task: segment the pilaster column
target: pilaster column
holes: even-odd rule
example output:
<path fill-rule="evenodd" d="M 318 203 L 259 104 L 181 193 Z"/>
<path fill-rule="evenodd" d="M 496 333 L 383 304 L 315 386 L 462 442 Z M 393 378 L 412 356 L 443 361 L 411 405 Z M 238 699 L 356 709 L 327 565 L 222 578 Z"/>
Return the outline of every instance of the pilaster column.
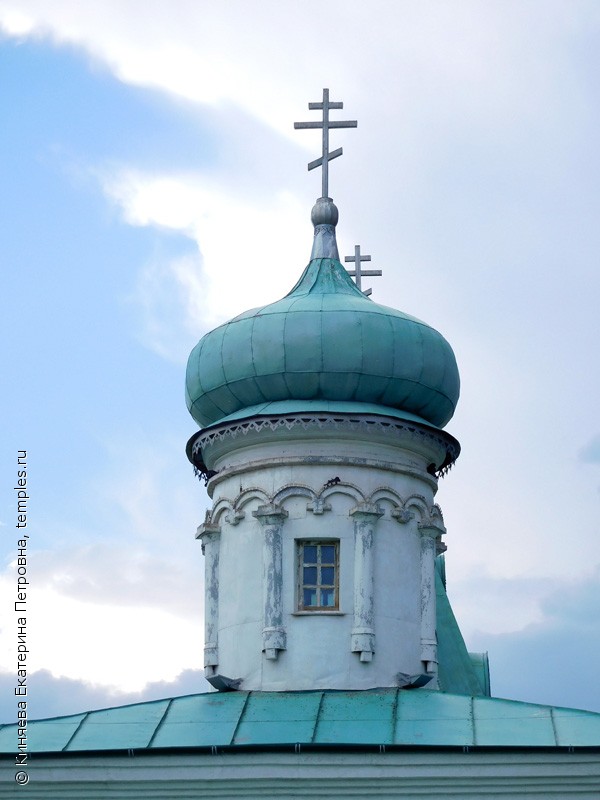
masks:
<path fill-rule="evenodd" d="M 220 526 L 207 522 L 199 526 L 197 530 L 196 538 L 201 540 L 203 553 L 205 557 L 205 630 L 204 663 L 205 671 L 209 677 L 213 674 L 218 663 L 218 628 L 219 594 L 219 559 L 221 531 Z"/>
<path fill-rule="evenodd" d="M 375 649 L 374 608 L 374 533 L 376 522 L 383 513 L 377 506 L 365 503 L 358 506 L 349 512 L 354 522 L 355 543 L 354 554 L 354 617 L 351 635 L 351 652 L 359 652 L 361 662 L 371 662 Z"/>
<path fill-rule="evenodd" d="M 266 658 L 270 660 L 276 660 L 280 651 L 286 649 L 286 634 L 283 624 L 283 581 L 282 558 L 282 525 L 288 514 L 284 509 L 273 504 L 261 505 L 253 514 L 260 522 L 264 533 L 263 542 L 263 616 L 262 647 Z"/>
<path fill-rule="evenodd" d="M 432 674 L 437 674 L 436 607 L 435 570 L 435 563 L 437 544 L 445 531 L 433 525 L 422 523 L 418 526 L 420 535 L 421 551 L 421 659 L 424 663 L 426 671 Z"/>

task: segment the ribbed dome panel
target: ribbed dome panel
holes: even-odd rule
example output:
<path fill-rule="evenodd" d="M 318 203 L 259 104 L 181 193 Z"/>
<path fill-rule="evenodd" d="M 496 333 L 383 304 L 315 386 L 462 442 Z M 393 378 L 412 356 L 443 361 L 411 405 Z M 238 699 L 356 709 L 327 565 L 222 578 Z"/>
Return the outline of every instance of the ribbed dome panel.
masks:
<path fill-rule="evenodd" d="M 453 351 L 442 335 L 424 323 L 401 312 L 372 302 L 359 291 L 341 264 L 333 259 L 320 258 L 311 261 L 293 290 L 284 298 L 263 308 L 246 312 L 205 335 L 191 353 L 187 368 L 186 399 L 192 416 L 203 427 L 216 423 L 226 416 L 261 404 L 288 400 L 299 401 L 332 401 L 374 404 L 412 414 L 437 427 L 443 427 L 453 415 L 459 395 L 459 375 Z"/>

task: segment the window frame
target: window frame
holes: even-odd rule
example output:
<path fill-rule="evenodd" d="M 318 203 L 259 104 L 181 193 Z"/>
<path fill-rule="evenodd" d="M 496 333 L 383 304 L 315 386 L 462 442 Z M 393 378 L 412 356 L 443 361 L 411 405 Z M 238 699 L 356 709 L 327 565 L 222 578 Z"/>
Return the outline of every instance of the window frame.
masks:
<path fill-rule="evenodd" d="M 295 540 L 296 548 L 296 592 L 297 596 L 296 613 L 306 614 L 317 613 L 340 613 L 340 540 L 336 538 L 320 538 L 318 539 L 299 539 Z M 334 604 L 326 606 L 320 605 L 304 605 L 304 589 L 309 588 L 316 588 L 318 600 L 322 599 L 320 593 L 322 588 L 334 588 Z M 321 547 L 334 547 L 334 563 L 326 562 L 324 566 L 334 568 L 334 584 L 324 584 L 320 581 L 322 564 L 321 555 Z M 317 579 L 315 584 L 305 583 L 304 578 L 304 567 L 316 566 L 317 570 Z M 317 546 L 317 562 L 307 562 L 305 558 L 305 550 L 307 546 Z"/>

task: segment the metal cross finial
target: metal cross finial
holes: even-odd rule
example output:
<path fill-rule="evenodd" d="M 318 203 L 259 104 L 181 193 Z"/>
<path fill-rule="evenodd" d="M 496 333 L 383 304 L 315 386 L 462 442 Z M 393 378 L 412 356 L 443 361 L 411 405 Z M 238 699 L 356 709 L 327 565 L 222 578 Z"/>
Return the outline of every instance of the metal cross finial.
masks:
<path fill-rule="evenodd" d="M 356 278 L 356 284 L 358 289 L 362 291 L 365 296 L 369 296 L 373 293 L 371 288 L 363 291 L 361 288 L 361 276 L 382 276 L 382 270 L 361 270 L 361 262 L 371 262 L 371 255 L 361 255 L 359 245 L 355 245 L 355 252 L 354 256 L 345 256 L 345 262 L 353 262 L 355 265 L 355 269 L 347 271 L 349 275 Z"/>
<path fill-rule="evenodd" d="M 343 109 L 343 102 L 329 102 L 329 89 L 323 88 L 323 102 L 309 102 L 309 110 L 323 110 L 323 119 L 319 122 L 294 122 L 294 129 L 323 128 L 322 141 L 322 156 L 308 164 L 309 171 L 322 165 L 322 197 L 328 198 L 328 162 L 344 153 L 341 147 L 329 153 L 329 129 L 334 128 L 340 128 L 357 127 L 357 121 L 330 121 L 329 116 L 330 109 Z"/>

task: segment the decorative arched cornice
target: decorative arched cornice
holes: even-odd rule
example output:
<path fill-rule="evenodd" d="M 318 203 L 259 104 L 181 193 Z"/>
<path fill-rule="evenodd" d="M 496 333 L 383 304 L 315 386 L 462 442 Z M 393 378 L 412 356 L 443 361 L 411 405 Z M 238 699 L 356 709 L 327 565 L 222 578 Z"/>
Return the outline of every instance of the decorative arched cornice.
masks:
<path fill-rule="evenodd" d="M 240 511 L 252 501 L 256 500 L 261 504 L 269 504 L 272 500 L 262 488 L 255 487 L 243 490 L 235 499 L 233 505 L 236 512 Z"/>
<path fill-rule="evenodd" d="M 365 502 L 365 497 L 358 487 L 352 484 L 341 481 L 331 486 L 326 486 L 319 495 L 320 500 L 324 501 L 336 494 L 344 495 L 353 499 L 357 505 Z"/>
<path fill-rule="evenodd" d="M 389 487 L 379 487 L 373 491 L 367 499 L 367 503 L 376 504 L 382 501 L 388 501 L 395 508 L 404 506 L 404 500 L 399 494 L 399 493 Z"/>
<path fill-rule="evenodd" d="M 233 501 L 227 498 L 219 498 L 211 512 L 207 512 L 207 521 L 214 525 L 222 524 L 222 518 L 230 525 L 237 525 L 246 515 L 244 508 L 254 500 L 260 505 L 272 504 L 282 506 L 289 497 L 302 497 L 307 499 L 307 510 L 317 515 L 331 510 L 331 504 L 327 501 L 336 494 L 350 498 L 356 505 L 367 504 L 375 506 L 383 502 L 382 510 L 403 525 L 415 518 L 419 528 L 435 528 L 445 532 L 442 510 L 438 504 L 429 505 L 422 495 L 413 494 L 405 500 L 393 488 L 381 486 L 374 490 L 369 496 L 365 496 L 356 485 L 339 481 L 332 485 L 326 484 L 320 493 L 303 484 L 290 484 L 283 487 L 271 496 L 257 486 L 242 491 Z M 388 504 L 392 507 L 389 511 L 384 507 Z"/>
<path fill-rule="evenodd" d="M 432 525 L 441 529 L 445 530 L 443 515 L 440 506 L 436 503 L 431 507 L 430 512 L 430 521 Z"/>
<path fill-rule="evenodd" d="M 242 491 L 234 500 L 227 498 L 220 498 L 215 504 L 209 516 L 211 521 L 216 524 L 221 522 L 223 515 L 227 524 L 236 525 L 245 517 L 245 511 L 243 510 L 250 502 L 255 501 L 260 505 L 268 504 L 272 500 L 263 490 L 257 487 L 253 487 Z"/>
<path fill-rule="evenodd" d="M 290 484 L 283 487 L 272 497 L 271 502 L 274 504 L 282 505 L 285 500 L 291 497 L 304 497 L 313 502 L 317 497 L 317 495 L 315 491 L 305 485 Z"/>
<path fill-rule="evenodd" d="M 403 510 L 410 512 L 413 512 L 416 518 L 419 523 L 429 519 L 430 507 L 426 500 L 423 496 L 414 494 L 407 498 L 403 506 Z"/>
<path fill-rule="evenodd" d="M 221 524 L 221 518 L 225 513 L 234 513 L 233 505 L 229 499 L 222 498 L 214 506 L 210 515 L 210 521 L 216 524 Z"/>

